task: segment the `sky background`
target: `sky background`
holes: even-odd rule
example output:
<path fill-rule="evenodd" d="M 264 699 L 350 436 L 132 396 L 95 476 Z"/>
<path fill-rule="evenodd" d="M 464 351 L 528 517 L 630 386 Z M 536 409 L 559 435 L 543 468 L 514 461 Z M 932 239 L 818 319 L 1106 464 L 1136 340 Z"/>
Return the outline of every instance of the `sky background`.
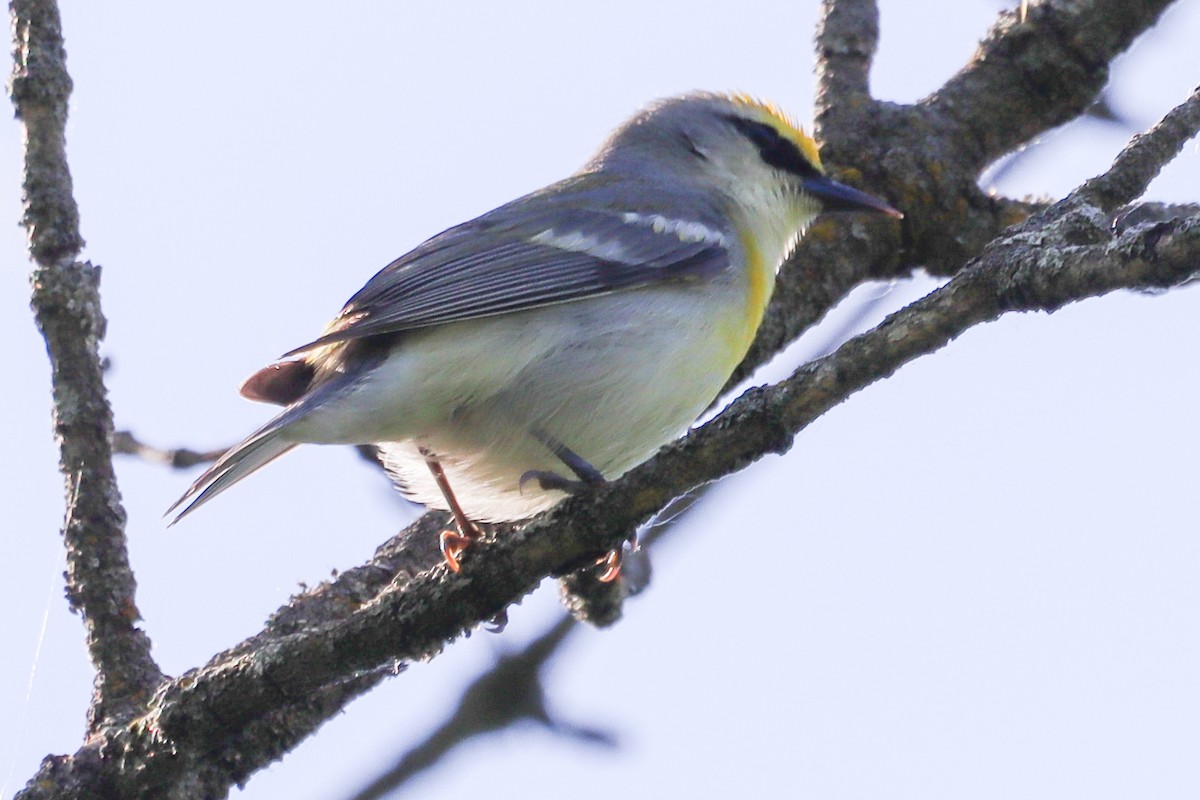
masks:
<path fill-rule="evenodd" d="M 551 709 L 564 719 L 613 731 L 619 748 L 588 747 L 530 726 L 474 743 L 409 788 L 423 798 L 689 795 L 846 798 L 1195 797 L 1200 790 L 1200 524 L 1197 519 L 1200 287 L 1155 296 L 1126 293 L 980 327 L 831 411 L 800 435 L 787 457 L 770 457 L 719 485 L 656 552 L 654 582 L 611 631 L 578 630 L 548 672 Z M 61 3 L 74 92 L 68 146 L 89 260 L 102 264 L 110 395 L 118 425 L 159 446 L 217 447 L 234 442 L 272 413 L 235 395 L 245 376 L 316 333 L 373 272 L 429 236 L 574 171 L 613 127 L 650 99 L 693 89 L 742 90 L 774 100 L 803 122 L 812 118 L 814 2 L 441 3 L 433 10 L 401 4 L 84 2 Z M 382 477 L 345 448 L 300 448 L 168 532 L 161 514 L 195 476 L 123 458 L 118 464 L 141 608 L 161 666 L 177 675 L 251 634 L 300 586 L 362 562 L 411 516 Z M 10 122 L 0 165 L 0 248 L 0 336 L 9 375 L 0 405 L 7 426 L 0 495 L 9 533 L 0 538 L 0 797 L 16 792 L 46 754 L 76 751 L 92 681 L 80 624 L 62 601 L 61 484 L 49 418 L 49 366 L 31 319 L 19 195 L 20 129 Z M 451 710 L 463 683 L 558 619 L 557 587 L 550 582 L 513 611 L 503 635 L 476 634 L 367 695 L 234 797 L 334 800 L 350 794 Z M 994 187 L 1001 193 L 1058 197 L 1108 165 L 1132 132 L 1150 125 L 1200 83 L 1200 0 L 1185 0 L 1116 64 L 1111 101 L 1134 128 L 1087 120 L 1048 134 Z M 988 2 L 885 2 L 872 88 L 880 98 L 909 103 L 935 89 L 965 62 L 1002 5 Z M 898 308 L 935 285 L 924 279 L 864 288 L 757 380 L 788 373 L 865 301 Z M 1147 193 L 1153 200 L 1199 201 L 1200 154 L 1194 141 Z"/>

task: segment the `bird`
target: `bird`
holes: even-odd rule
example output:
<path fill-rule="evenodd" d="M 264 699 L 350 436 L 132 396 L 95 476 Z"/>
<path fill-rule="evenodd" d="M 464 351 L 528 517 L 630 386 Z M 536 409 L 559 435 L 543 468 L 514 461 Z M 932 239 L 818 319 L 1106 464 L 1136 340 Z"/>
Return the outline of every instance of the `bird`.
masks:
<path fill-rule="evenodd" d="M 432 237 L 374 274 L 318 336 L 250 376 L 239 391 L 250 400 L 284 406 L 280 413 L 218 458 L 167 511 L 174 523 L 299 444 L 374 444 L 400 492 L 415 502 L 451 512 L 457 530 L 443 532 L 440 545 L 447 565 L 457 573 L 464 550 L 482 534 L 478 524 L 530 519 L 569 495 L 618 477 L 682 434 L 712 404 L 750 347 L 771 296 L 778 270 L 815 217 L 824 212 L 856 211 L 903 217 L 887 202 L 826 177 L 815 141 L 776 106 L 746 94 L 693 92 L 654 101 L 618 126 L 577 173 Z M 609 554 L 605 580 L 620 566 Z"/>

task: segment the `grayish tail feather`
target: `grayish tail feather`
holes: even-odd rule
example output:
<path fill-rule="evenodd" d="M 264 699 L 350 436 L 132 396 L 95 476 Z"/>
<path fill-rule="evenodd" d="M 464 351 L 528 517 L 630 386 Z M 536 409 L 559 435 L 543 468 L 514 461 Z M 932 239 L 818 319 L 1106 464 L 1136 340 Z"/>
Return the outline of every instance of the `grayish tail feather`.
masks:
<path fill-rule="evenodd" d="M 183 495 L 165 512 L 168 516 L 182 505 L 187 504 L 168 524 L 173 525 L 185 516 L 236 483 L 295 447 L 297 442 L 285 440 L 282 436 L 283 423 L 288 420 L 289 415 L 285 413 L 268 424 L 228 451 L 196 480 Z"/>
<path fill-rule="evenodd" d="M 285 437 L 285 431 L 317 409 L 336 399 L 337 395 L 354 385 L 374 362 L 364 361 L 354 370 L 348 370 L 314 387 L 270 421 L 227 452 L 195 481 L 184 494 L 167 510 L 166 516 L 187 504 L 168 524 L 173 525 L 188 514 L 239 481 L 297 446 L 301 442 Z M 278 399 L 264 398 L 277 403 Z"/>

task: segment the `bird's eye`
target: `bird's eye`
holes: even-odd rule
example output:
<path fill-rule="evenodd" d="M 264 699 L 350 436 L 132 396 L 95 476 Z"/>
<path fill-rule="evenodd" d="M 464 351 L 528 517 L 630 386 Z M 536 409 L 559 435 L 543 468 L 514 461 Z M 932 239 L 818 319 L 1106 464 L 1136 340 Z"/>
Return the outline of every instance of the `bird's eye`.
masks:
<path fill-rule="evenodd" d="M 754 144 L 764 162 L 778 169 L 807 178 L 820 177 L 820 172 L 802 153 L 795 143 L 781 135 L 774 127 L 761 122 L 730 114 L 727 119 L 745 136 Z"/>
<path fill-rule="evenodd" d="M 692 138 L 685 133 L 681 133 L 681 136 L 684 142 L 685 147 L 694 155 L 700 159 L 707 160 L 708 156 L 697 146 Z"/>

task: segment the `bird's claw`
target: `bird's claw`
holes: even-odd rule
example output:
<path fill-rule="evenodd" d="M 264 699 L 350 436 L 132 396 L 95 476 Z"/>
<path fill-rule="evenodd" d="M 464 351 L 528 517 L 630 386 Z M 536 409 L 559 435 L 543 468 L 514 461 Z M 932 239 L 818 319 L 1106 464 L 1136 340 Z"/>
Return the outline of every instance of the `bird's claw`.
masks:
<path fill-rule="evenodd" d="M 596 567 L 602 571 L 596 578 L 602 583 L 609 583 L 619 579 L 621 572 L 621 566 L 623 559 L 623 549 L 619 548 L 610 551 L 604 556 L 595 562 Z"/>
<path fill-rule="evenodd" d="M 523 489 L 526 483 L 532 480 L 536 480 L 543 491 L 556 490 L 571 494 L 577 493 L 587 487 L 585 481 L 569 479 L 553 471 L 541 470 L 529 470 L 522 474 L 519 480 L 519 488 Z"/>
<path fill-rule="evenodd" d="M 461 533 L 453 530 L 443 530 L 439 537 L 439 547 L 445 561 L 451 570 L 456 573 L 461 572 L 460 560 L 466 549 L 482 535 L 479 529 L 472 525 Z"/>

